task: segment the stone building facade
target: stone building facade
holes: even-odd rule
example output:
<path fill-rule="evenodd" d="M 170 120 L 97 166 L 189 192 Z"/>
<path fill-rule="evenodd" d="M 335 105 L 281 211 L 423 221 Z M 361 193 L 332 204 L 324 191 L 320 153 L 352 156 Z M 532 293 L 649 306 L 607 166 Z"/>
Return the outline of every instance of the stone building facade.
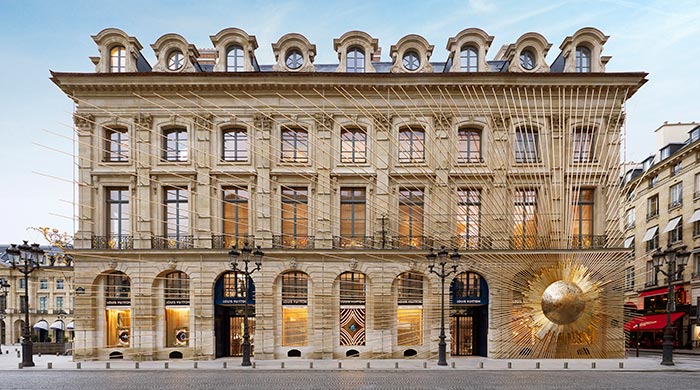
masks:
<path fill-rule="evenodd" d="M 680 277 L 673 281 L 675 292 L 675 309 L 671 315 L 679 347 L 698 347 L 700 336 L 697 313 L 700 296 L 700 141 L 700 125 L 696 123 L 666 123 L 655 130 L 657 150 L 640 164 L 632 167 L 625 174 L 625 188 L 627 199 L 624 210 L 625 247 L 632 248 L 633 252 L 626 269 L 626 308 L 637 317 L 626 328 L 631 334 L 633 340 L 640 339 L 645 347 L 658 347 L 666 323 L 667 291 L 667 279 L 664 275 L 655 273 L 651 255 L 658 250 L 683 246 L 691 253 L 688 263 Z M 641 324 L 638 337 L 636 325 Z"/>
<path fill-rule="evenodd" d="M 75 284 L 85 292 L 76 296 L 76 359 L 126 356 L 133 359 L 210 358 L 239 355 L 244 302 L 251 302 L 254 358 L 433 357 L 440 329 L 440 279 L 429 271 L 429 248 L 458 250 L 457 272 L 446 280 L 448 338 L 451 354 L 497 357 L 586 356 L 623 356 L 621 282 L 625 256 L 616 211 L 620 204 L 618 166 L 624 102 L 645 82 L 645 73 L 605 73 L 602 46 L 608 38 L 595 28 L 584 28 L 564 40 L 561 53 L 551 65 L 544 61 L 551 44 L 540 34 L 530 33 L 500 50 L 494 60 L 485 60 L 493 37 L 478 28 L 465 29 L 447 41 L 447 62 L 430 62 L 435 47 L 418 35 L 408 35 L 390 47 L 391 62 L 381 62 L 379 41 L 364 32 L 350 31 L 334 41 L 340 64 L 315 64 L 316 46 L 299 34 L 287 34 L 272 44 L 276 64 L 260 65 L 255 58 L 257 40 L 240 29 L 228 28 L 211 37 L 214 49 L 198 49 L 177 34 L 167 34 L 152 45 L 158 63 L 151 69 L 144 59 L 139 41 L 116 29 L 107 29 L 93 37 L 99 49 L 95 73 L 52 73 L 52 80 L 77 106 L 74 116 L 79 148 L 79 228 L 75 237 Z M 554 275 L 575 276 L 580 296 L 589 304 L 565 324 L 548 321 L 538 301 Z M 250 283 L 231 270 L 228 249 L 248 243 L 264 250 L 262 266 Z"/>

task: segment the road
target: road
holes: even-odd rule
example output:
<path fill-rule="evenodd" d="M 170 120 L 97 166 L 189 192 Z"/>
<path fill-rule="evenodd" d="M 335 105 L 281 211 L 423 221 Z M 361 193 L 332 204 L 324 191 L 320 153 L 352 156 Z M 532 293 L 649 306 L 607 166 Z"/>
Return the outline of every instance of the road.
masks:
<path fill-rule="evenodd" d="M 100 389 L 113 390 L 165 389 L 172 390 L 219 389 L 258 389 L 273 390 L 316 389 L 351 390 L 428 389 L 432 390 L 451 389 L 611 389 L 632 389 L 636 390 L 665 388 L 686 389 L 696 388 L 700 382 L 700 372 L 659 372 L 573 371 L 569 372 L 539 371 L 515 371 L 493 372 L 467 371 L 405 371 L 401 372 L 335 371 L 266 371 L 200 370 L 174 371 L 34 371 L 2 371 L 0 378 L 1 389 L 62 390 L 87 390 Z"/>

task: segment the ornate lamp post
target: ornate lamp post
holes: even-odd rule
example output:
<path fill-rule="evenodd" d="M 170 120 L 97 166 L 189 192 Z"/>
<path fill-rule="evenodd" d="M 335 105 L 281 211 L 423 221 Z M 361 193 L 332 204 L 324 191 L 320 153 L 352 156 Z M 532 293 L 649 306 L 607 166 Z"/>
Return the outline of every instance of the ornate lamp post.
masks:
<path fill-rule="evenodd" d="M 447 366 L 446 356 L 445 327 L 445 279 L 452 274 L 457 272 L 458 262 L 461 257 L 456 248 L 449 256 L 452 261 L 451 270 L 446 270 L 448 252 L 443 245 L 436 255 L 431 247 L 429 254 L 425 255 L 429 263 L 428 267 L 430 272 L 436 274 L 441 280 L 441 325 L 439 339 L 439 353 L 437 366 Z M 439 268 L 439 272 L 435 270 L 436 264 Z"/>
<path fill-rule="evenodd" d="M 234 245 L 229 253 L 231 260 L 231 269 L 245 276 L 245 283 L 246 291 L 244 305 L 244 325 L 242 366 L 251 366 L 250 355 L 251 349 L 250 341 L 248 311 L 249 307 L 248 303 L 250 290 L 249 281 L 251 280 L 250 276 L 256 271 L 261 269 L 263 253 L 258 245 L 254 252 L 246 241 L 240 253 Z M 251 252 L 255 264 L 255 268 L 249 269 L 249 263 L 251 260 Z M 239 258 L 245 264 L 241 270 L 238 265 Z"/>
<path fill-rule="evenodd" d="M 660 249 L 655 252 L 652 257 L 656 275 L 660 272 L 667 277 L 668 285 L 668 292 L 666 325 L 663 340 L 663 352 L 661 365 L 673 365 L 674 329 L 671 322 L 671 312 L 675 310 L 675 298 L 673 282 L 682 278 L 682 274 L 684 269 L 687 264 L 690 252 L 686 251 L 686 245 L 675 248 L 669 248 L 664 251 Z M 667 272 L 661 269 L 665 259 L 667 266 Z"/>
<path fill-rule="evenodd" d="M 28 289 L 29 285 L 28 280 L 31 273 L 40 267 L 40 259 L 44 252 L 36 242 L 30 246 L 26 240 L 24 243 L 18 246 L 13 243 L 6 251 L 11 260 L 12 269 L 17 270 L 24 275 L 25 292 L 24 309 L 25 317 L 22 344 L 22 365 L 25 367 L 31 367 L 35 365 L 33 361 L 33 345 L 31 339 L 29 324 L 29 298 Z"/>

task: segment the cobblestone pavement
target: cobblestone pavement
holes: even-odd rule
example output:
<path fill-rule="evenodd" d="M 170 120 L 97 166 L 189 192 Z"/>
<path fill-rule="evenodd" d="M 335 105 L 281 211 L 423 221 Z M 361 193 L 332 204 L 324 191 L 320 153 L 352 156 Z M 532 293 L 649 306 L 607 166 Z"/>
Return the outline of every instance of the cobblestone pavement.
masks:
<path fill-rule="evenodd" d="M 176 371 L 165 372 L 161 371 L 80 371 L 28 371 L 4 371 L 0 376 L 0 382 L 3 389 L 57 390 L 66 389 L 77 390 L 90 389 L 122 390 L 155 389 L 182 390 L 205 389 L 264 389 L 268 390 L 323 389 L 381 390 L 386 389 L 484 389 L 630 389 L 636 390 L 666 388 L 689 389 L 696 388 L 700 380 L 700 372 L 572 372 L 530 371 L 512 372 L 478 372 L 438 371 L 416 372 L 358 371 L 350 372 L 328 371 L 226 371 L 222 370 Z"/>

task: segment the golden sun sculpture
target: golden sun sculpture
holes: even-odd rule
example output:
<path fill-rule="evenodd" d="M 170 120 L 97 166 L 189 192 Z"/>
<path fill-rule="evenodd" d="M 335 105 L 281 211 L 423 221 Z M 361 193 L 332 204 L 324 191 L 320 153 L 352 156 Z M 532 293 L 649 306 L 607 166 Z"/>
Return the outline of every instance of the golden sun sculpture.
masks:
<path fill-rule="evenodd" d="M 600 314 L 600 300 L 603 288 L 601 283 L 592 280 L 587 268 L 571 260 L 564 260 L 551 267 L 546 268 L 529 283 L 529 287 L 524 296 L 524 306 L 529 309 L 531 320 L 528 325 L 538 339 L 544 339 L 550 337 L 557 339 L 562 335 L 569 339 L 590 339 L 598 325 Z"/>

